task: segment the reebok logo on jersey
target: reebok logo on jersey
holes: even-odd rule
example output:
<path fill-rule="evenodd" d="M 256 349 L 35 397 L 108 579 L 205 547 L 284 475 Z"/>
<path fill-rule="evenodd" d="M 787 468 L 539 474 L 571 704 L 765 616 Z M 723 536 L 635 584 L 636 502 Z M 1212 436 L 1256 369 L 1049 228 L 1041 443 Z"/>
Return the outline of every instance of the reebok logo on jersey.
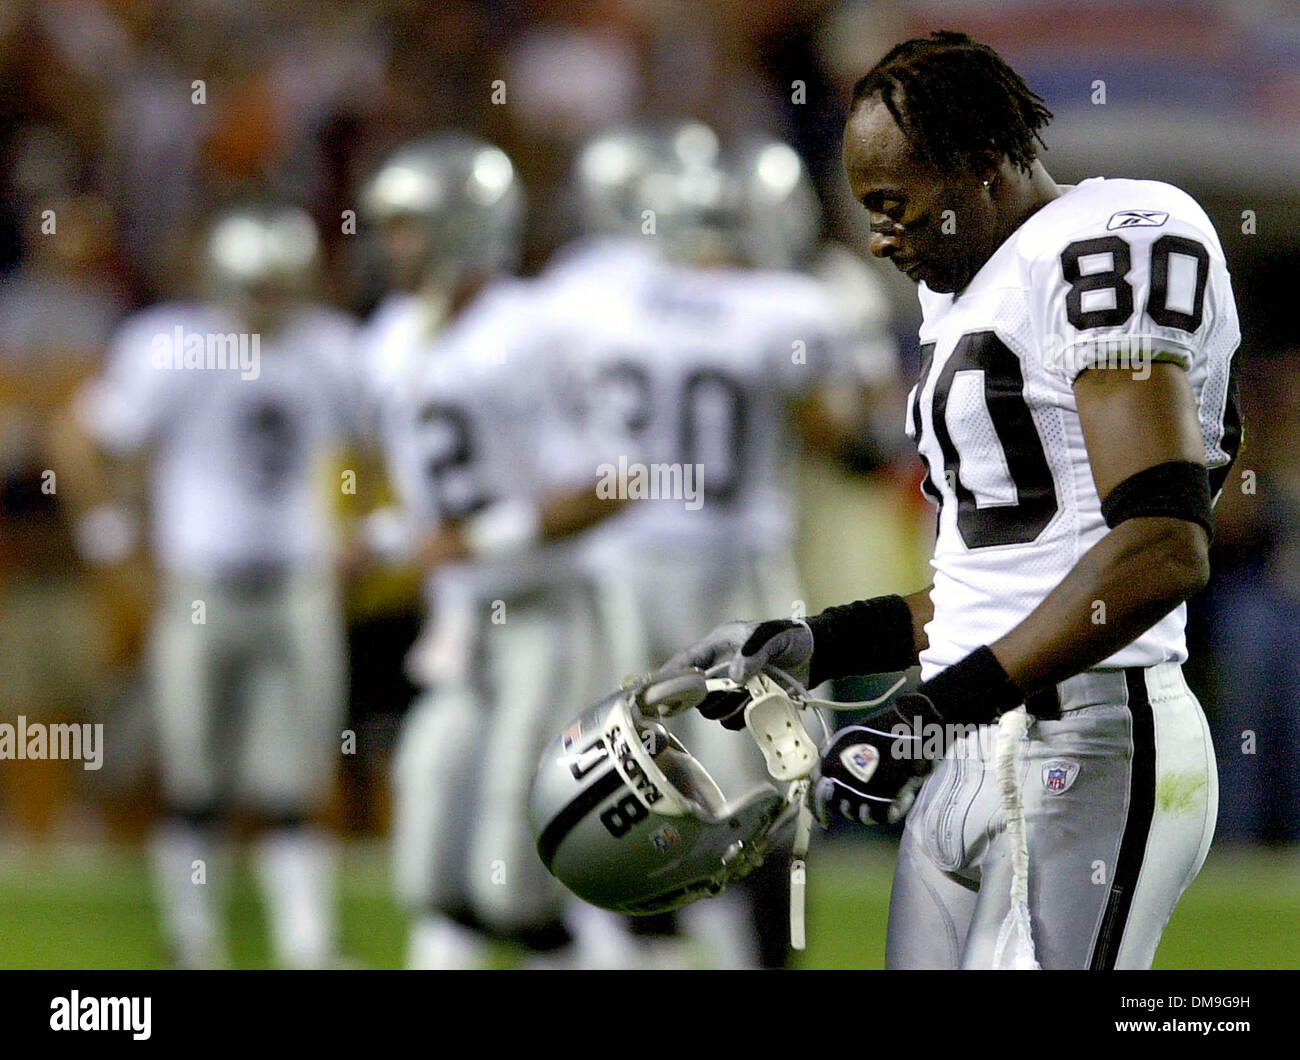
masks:
<path fill-rule="evenodd" d="M 840 755 L 841 762 L 845 769 L 853 776 L 864 783 L 870 781 L 879 763 L 880 755 L 877 748 L 869 744 L 857 744 L 844 749 Z"/>
<path fill-rule="evenodd" d="M 1112 215 L 1107 225 L 1107 230 L 1145 226 L 1157 227 L 1166 223 L 1169 217 L 1167 212 L 1148 210 L 1124 210 Z"/>
<path fill-rule="evenodd" d="M 1080 766 L 1078 762 L 1071 759 L 1053 759 L 1043 764 L 1042 771 L 1042 780 L 1044 789 L 1050 794 L 1057 795 L 1062 794 L 1070 788 L 1080 771 Z"/>

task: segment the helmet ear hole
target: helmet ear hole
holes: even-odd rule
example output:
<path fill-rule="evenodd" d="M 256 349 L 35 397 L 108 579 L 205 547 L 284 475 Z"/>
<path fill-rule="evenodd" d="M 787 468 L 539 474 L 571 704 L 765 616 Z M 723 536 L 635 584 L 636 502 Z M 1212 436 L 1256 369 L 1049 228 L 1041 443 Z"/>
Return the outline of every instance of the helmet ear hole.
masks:
<path fill-rule="evenodd" d="M 687 799 L 696 803 L 708 814 L 714 817 L 721 816 L 727 804 L 725 795 L 705 767 L 684 748 L 678 749 L 669 744 L 655 756 L 655 761 L 674 788 Z"/>

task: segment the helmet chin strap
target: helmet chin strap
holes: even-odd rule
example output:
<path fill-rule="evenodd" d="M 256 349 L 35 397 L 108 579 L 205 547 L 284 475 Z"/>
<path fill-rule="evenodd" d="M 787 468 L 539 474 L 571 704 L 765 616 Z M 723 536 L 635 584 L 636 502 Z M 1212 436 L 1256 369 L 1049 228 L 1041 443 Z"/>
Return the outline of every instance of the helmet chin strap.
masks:
<path fill-rule="evenodd" d="M 805 919 L 806 902 L 805 891 L 806 866 L 813 818 L 809 795 L 811 782 L 807 776 L 791 784 L 787 798 L 798 806 L 790 870 L 790 936 L 792 949 L 803 951 L 806 946 Z"/>
<path fill-rule="evenodd" d="M 818 748 L 804 726 L 800 708 L 821 702 L 810 698 L 798 682 L 778 671 L 775 675 L 758 674 L 744 685 L 752 698 L 745 710 L 745 725 L 764 757 L 769 774 L 778 782 L 790 784 L 786 792 L 787 808 L 795 812 L 795 831 L 790 869 L 790 937 L 792 949 L 805 950 L 806 873 L 813 818 L 810 800 L 811 776 L 819 761 Z M 707 681 L 708 691 L 731 691 L 741 687 L 728 678 L 712 678 Z M 789 692 L 774 679 L 777 675 L 791 686 Z"/>

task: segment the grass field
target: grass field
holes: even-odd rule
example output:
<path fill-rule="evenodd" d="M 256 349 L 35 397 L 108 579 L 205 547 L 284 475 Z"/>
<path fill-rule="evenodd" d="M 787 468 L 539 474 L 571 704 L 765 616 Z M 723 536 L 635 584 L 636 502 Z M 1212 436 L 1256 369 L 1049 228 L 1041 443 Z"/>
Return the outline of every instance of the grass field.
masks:
<path fill-rule="evenodd" d="M 50 848 L 35 850 L 9 847 L 0 852 L 0 969 L 154 968 L 164 966 L 143 852 L 134 849 Z M 1156 967 L 1168 969 L 1300 968 L 1300 851 L 1216 851 L 1174 914 L 1156 959 Z M 893 850 L 888 844 L 835 844 L 815 850 L 809 873 L 809 945 L 798 964 L 817 969 L 881 968 Z M 342 939 L 347 954 L 363 967 L 400 967 L 405 923 L 389 896 L 386 852 L 380 843 L 350 843 L 342 851 Z M 231 954 L 238 967 L 268 967 L 268 953 L 258 897 L 250 875 L 240 871 L 230 893 Z"/>

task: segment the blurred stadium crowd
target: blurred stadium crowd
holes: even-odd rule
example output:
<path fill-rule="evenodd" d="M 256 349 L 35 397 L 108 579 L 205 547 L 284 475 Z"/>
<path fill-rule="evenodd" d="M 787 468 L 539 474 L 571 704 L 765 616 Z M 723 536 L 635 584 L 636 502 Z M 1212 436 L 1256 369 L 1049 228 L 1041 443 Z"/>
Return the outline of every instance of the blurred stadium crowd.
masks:
<path fill-rule="evenodd" d="M 821 247 L 798 265 L 819 269 L 834 298 L 869 300 L 871 313 L 841 309 L 897 355 L 827 412 L 807 407 L 791 510 L 805 608 L 925 585 L 931 517 L 918 492 L 919 466 L 902 433 L 904 395 L 916 360 L 916 293 L 894 270 L 872 267 L 858 286 L 827 264 L 830 247 L 865 249 L 865 224 L 839 170 L 839 138 L 850 84 L 894 42 L 932 28 L 960 28 L 998 48 L 1057 113 L 1046 159 L 1058 182 L 1096 175 L 1155 177 L 1177 183 L 1204 202 L 1225 243 L 1243 322 L 1241 381 L 1247 441 L 1217 511 L 1213 582 L 1193 607 L 1191 676 L 1215 731 L 1222 785 L 1219 842 L 1300 842 L 1300 327 L 1283 308 L 1294 295 L 1300 166 L 1300 20 L 1281 3 L 1242 16 L 1229 4 L 1153 2 L 1122 6 L 1103 3 L 942 4 L 764 0 L 630 0 L 483 2 L 472 0 L 290 0 L 270 5 L 241 0 L 12 0 L 0 19 L 0 561 L 0 720 L 105 722 L 111 749 L 100 772 L 43 761 L 0 761 L 0 837 L 142 839 L 162 813 L 156 743 L 142 663 L 158 581 L 147 551 L 100 563 L 65 489 L 48 488 L 75 395 L 103 372 L 117 329 L 143 308 L 202 295 L 203 244 L 214 218 L 251 199 L 301 205 L 320 231 L 320 302 L 357 321 L 372 320 L 386 293 L 380 249 L 367 232 L 362 190 L 394 149 L 437 130 L 462 130 L 499 146 L 512 161 L 527 199 L 518 258 L 523 277 L 539 276 L 584 229 L 574 165 L 584 143 L 611 127 L 705 121 L 727 145 L 761 136 L 789 143 L 801 156 L 821 204 Z M 342 834 L 385 835 L 389 827 L 388 777 L 399 720 L 416 694 L 402 663 L 419 631 L 423 606 L 414 572 L 346 570 L 347 720 L 356 748 L 341 755 L 328 821 Z M 364 449 L 336 454 L 335 467 L 358 469 L 357 489 L 330 502 L 342 525 L 384 502 L 379 461 Z"/>

